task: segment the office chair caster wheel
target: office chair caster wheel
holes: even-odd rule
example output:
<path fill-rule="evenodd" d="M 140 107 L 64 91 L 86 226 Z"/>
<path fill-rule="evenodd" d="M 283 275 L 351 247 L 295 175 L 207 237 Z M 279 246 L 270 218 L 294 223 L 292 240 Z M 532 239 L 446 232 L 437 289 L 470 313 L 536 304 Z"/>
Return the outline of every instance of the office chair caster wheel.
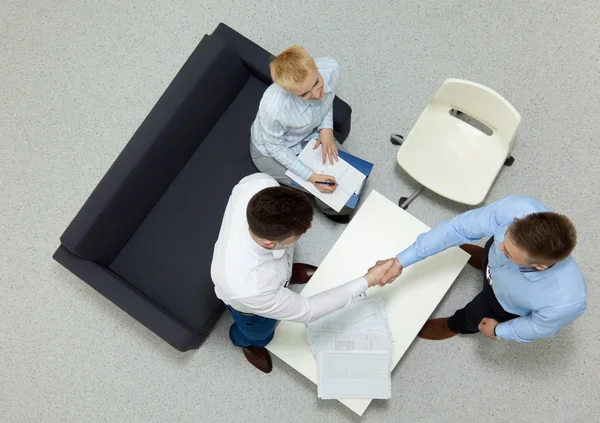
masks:
<path fill-rule="evenodd" d="M 405 205 L 404 203 L 408 200 L 408 197 L 401 197 L 398 202 L 398 206 L 403 209 L 406 210 L 408 206 L 408 204 Z"/>
<path fill-rule="evenodd" d="M 390 138 L 390 142 L 394 145 L 402 145 L 404 138 L 402 135 L 398 134 L 392 134 Z"/>
<path fill-rule="evenodd" d="M 515 160 L 513 156 L 510 156 L 505 160 L 504 165 L 508 167 L 512 166 Z"/>

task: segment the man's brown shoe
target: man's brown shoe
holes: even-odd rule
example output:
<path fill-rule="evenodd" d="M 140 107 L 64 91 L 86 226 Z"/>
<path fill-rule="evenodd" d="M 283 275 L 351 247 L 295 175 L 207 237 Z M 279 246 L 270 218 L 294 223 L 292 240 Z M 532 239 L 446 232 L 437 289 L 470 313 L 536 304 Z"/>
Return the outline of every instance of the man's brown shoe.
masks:
<path fill-rule="evenodd" d="M 293 263 L 292 274 L 290 284 L 306 284 L 311 278 L 316 271 L 317 267 L 307 264 L 301 263 Z"/>
<path fill-rule="evenodd" d="M 435 319 L 431 319 L 427 321 L 418 334 L 419 338 L 430 340 L 444 340 L 452 337 L 458 334 L 452 330 L 448 326 L 448 322 L 449 318 L 437 318 Z"/>
<path fill-rule="evenodd" d="M 484 248 L 480 247 L 476 245 L 468 244 L 459 245 L 461 249 L 471 255 L 471 257 L 468 261 L 468 264 L 475 268 L 479 270 L 483 270 L 482 267 L 483 260 Z"/>
<path fill-rule="evenodd" d="M 272 361 L 269 353 L 267 349 L 263 347 L 251 346 L 242 348 L 245 356 L 248 361 L 255 367 L 261 371 L 265 373 L 270 373 L 272 370 Z"/>

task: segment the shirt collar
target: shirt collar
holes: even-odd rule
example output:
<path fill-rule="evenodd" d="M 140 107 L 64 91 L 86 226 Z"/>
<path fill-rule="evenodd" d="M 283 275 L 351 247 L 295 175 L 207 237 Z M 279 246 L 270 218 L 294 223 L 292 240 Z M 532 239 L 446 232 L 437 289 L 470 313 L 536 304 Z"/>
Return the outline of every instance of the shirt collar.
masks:
<path fill-rule="evenodd" d="M 557 263 L 551 267 L 545 270 L 541 271 L 537 270 L 538 271 L 532 271 L 522 272 L 523 275 L 529 280 L 533 282 L 538 281 L 552 275 L 563 268 L 567 265 L 567 261 L 571 259 L 569 257 L 562 261 Z"/>
<path fill-rule="evenodd" d="M 271 253 L 272 251 L 263 247 L 256 243 L 252 237 L 251 236 L 249 230 L 249 228 L 246 224 L 246 229 L 244 237 L 251 251 L 252 251 L 260 255 L 267 255 Z"/>
<path fill-rule="evenodd" d="M 290 93 L 289 95 L 291 95 L 300 113 L 304 113 L 310 105 L 310 101 L 308 101 L 302 100 L 295 95 Z"/>
<path fill-rule="evenodd" d="M 250 249 L 260 255 L 271 255 L 275 259 L 279 259 L 285 254 L 286 250 L 273 250 L 265 248 L 256 243 L 250 234 L 248 226 L 247 229 L 245 238 L 248 244 Z"/>

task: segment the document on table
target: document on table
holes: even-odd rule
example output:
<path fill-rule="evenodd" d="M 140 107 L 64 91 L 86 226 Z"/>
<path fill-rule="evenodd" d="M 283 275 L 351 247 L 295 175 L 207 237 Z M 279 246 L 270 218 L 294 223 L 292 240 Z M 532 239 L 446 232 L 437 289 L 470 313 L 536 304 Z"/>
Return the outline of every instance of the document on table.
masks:
<path fill-rule="evenodd" d="M 307 340 L 315 358 L 320 351 L 385 350 L 390 352 L 390 358 L 393 351 L 393 342 L 387 317 L 385 298 L 377 296 L 371 297 L 359 297 L 347 306 L 307 325 Z"/>
<path fill-rule="evenodd" d="M 294 181 L 338 212 L 343 208 L 353 194 L 359 194 L 366 176 L 341 158 L 332 165 L 328 159 L 324 165 L 322 162 L 322 146 L 319 146 L 315 151 L 314 147 L 316 140 L 309 141 L 298 157 L 307 166 L 315 173 L 320 174 L 325 174 L 334 177 L 338 185 L 333 193 L 321 193 L 312 183 L 305 181 L 289 170 L 285 174 Z"/>
<path fill-rule="evenodd" d="M 391 399 L 391 386 L 390 353 L 386 351 L 373 350 L 371 351 L 322 351 L 317 355 L 318 379 L 318 398 L 325 399 L 363 398 L 376 399 Z"/>
<path fill-rule="evenodd" d="M 382 350 L 387 351 L 391 354 L 393 352 L 392 341 L 388 335 L 359 333 L 347 333 L 340 331 L 332 331 L 322 330 L 311 346 L 312 353 L 316 356 L 322 351 L 359 351 Z"/>
<path fill-rule="evenodd" d="M 391 397 L 391 373 L 393 342 L 388 320 L 385 298 L 378 296 L 371 297 L 359 297 L 347 306 L 307 325 L 307 340 L 317 364 L 318 396 L 323 399 L 365 398 L 372 399 L 387 399 Z"/>
<path fill-rule="evenodd" d="M 309 341 L 323 331 L 331 330 L 352 333 L 380 334 L 391 337 L 391 333 L 389 329 L 385 298 L 378 296 L 365 296 L 356 299 L 344 308 L 323 317 L 309 324 L 307 328 L 307 334 Z"/>

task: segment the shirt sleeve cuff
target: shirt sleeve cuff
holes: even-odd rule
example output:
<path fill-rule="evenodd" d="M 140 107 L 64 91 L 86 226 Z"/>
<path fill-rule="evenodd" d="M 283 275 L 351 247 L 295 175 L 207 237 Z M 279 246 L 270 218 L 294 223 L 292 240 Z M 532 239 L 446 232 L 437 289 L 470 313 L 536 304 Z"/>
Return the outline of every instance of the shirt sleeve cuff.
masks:
<path fill-rule="evenodd" d="M 501 323 L 496 326 L 495 331 L 496 336 L 504 340 L 512 340 L 513 338 L 510 333 L 510 327 L 509 322 L 503 322 L 505 323 Z"/>
<path fill-rule="evenodd" d="M 307 181 L 312 174 L 313 173 L 311 169 L 303 163 L 303 162 L 296 158 L 296 162 L 294 168 L 289 170 L 291 170 L 295 173 L 301 178 L 305 181 Z"/>
<path fill-rule="evenodd" d="M 298 175 L 305 181 L 307 181 L 313 173 L 311 169 L 307 167 L 303 173 L 302 171 L 302 175 Z"/>
<path fill-rule="evenodd" d="M 354 299 L 356 298 L 366 291 L 369 287 L 368 282 L 364 277 L 360 277 L 350 283 L 350 287 L 352 294 L 352 298 Z"/>
<path fill-rule="evenodd" d="M 400 253 L 396 256 L 396 257 L 403 267 L 404 268 L 405 268 L 413 264 L 418 261 L 419 261 L 419 258 L 416 252 L 414 247 L 411 246 Z"/>

